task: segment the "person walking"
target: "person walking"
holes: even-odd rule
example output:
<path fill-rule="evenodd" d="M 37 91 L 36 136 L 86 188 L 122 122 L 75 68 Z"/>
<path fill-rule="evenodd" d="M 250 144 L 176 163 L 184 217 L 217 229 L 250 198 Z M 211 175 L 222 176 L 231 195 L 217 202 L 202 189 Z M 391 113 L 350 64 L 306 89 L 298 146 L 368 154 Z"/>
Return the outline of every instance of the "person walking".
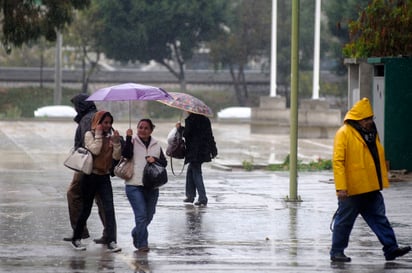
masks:
<path fill-rule="evenodd" d="M 202 172 L 202 164 L 205 162 L 210 162 L 212 158 L 216 157 L 218 153 L 211 126 L 210 120 L 206 116 L 188 112 L 189 114 L 185 120 L 185 126 L 183 126 L 179 123 L 175 124 L 178 130 L 183 130 L 183 135 L 186 145 L 186 150 L 184 163 L 188 165 L 186 176 L 186 185 L 185 189 L 186 199 L 182 200 L 186 203 L 193 203 L 195 199 L 197 190 L 198 200 L 194 204 L 197 206 L 206 206 L 208 202 L 206 191 L 204 184 Z"/>
<path fill-rule="evenodd" d="M 137 136 L 133 137 L 133 133 L 132 129 L 128 129 L 126 133 L 126 142 L 122 154 L 123 157 L 134 160 L 134 173 L 132 178 L 125 181 L 125 189 L 126 195 L 134 212 L 135 222 L 135 226 L 131 232 L 134 246 L 140 252 L 147 252 L 150 250 L 148 242 L 148 227 L 154 216 L 159 195 L 159 188 L 150 189 L 143 186 L 143 172 L 147 163 L 152 163 L 156 161 L 161 165 L 167 167 L 167 161 L 159 142 L 151 136 L 155 126 L 150 119 L 141 119 L 137 125 Z"/>
<path fill-rule="evenodd" d="M 97 194 L 101 197 L 106 223 L 107 241 L 107 250 L 111 252 L 116 252 L 122 250 L 117 246 L 116 237 L 116 224 L 113 200 L 113 192 L 110 177 L 110 173 L 112 166 L 112 159 L 119 160 L 121 155 L 121 149 L 120 136 L 118 131 L 113 131 L 113 135 L 111 135 L 112 130 L 113 118 L 110 112 L 102 111 L 97 111 L 92 120 L 91 131 L 86 132 L 84 139 L 85 146 L 93 155 L 93 167 L 91 175 L 84 174 L 82 189 L 83 206 L 75 227 L 72 240 L 72 246 L 77 250 L 86 250 L 85 246 L 81 244 L 82 233 L 92 209 L 93 201 Z"/>
<path fill-rule="evenodd" d="M 360 214 L 378 238 L 383 247 L 383 252 L 386 260 L 390 261 L 406 254 L 411 250 L 411 246 L 399 247 L 393 230 L 386 216 L 384 200 L 381 190 L 389 186 L 384 150 L 380 142 L 374 119 L 374 114 L 368 98 L 363 98 L 354 105 L 346 114 L 344 118 L 344 123 L 337 132 L 334 140 L 333 159 L 333 168 L 336 193 L 338 200 L 338 208 L 335 214 L 330 255 L 331 262 L 350 262 L 351 258 L 345 255 L 344 251 L 348 246 L 350 234 L 357 216 Z"/>
<path fill-rule="evenodd" d="M 71 100 L 77 114 L 74 118 L 74 120 L 78 125 L 75 133 L 74 142 L 74 150 L 80 147 L 84 147 L 84 136 L 87 131 L 90 131 L 92 118 L 97 111 L 95 103 L 91 101 L 87 101 L 88 95 L 80 93 L 82 94 L 75 95 Z M 73 230 L 74 230 L 82 208 L 83 204 L 81 189 L 81 185 L 83 178 L 83 174 L 80 172 L 74 172 L 72 180 L 67 191 L 67 198 L 70 223 Z M 98 213 L 104 227 L 105 225 L 105 222 L 103 209 L 100 197 L 96 194 L 95 201 L 98 208 Z M 106 240 L 106 229 L 103 227 L 103 232 L 102 237 L 98 239 L 94 239 L 94 243 L 104 243 Z M 90 237 L 90 235 L 87 226 L 85 226 L 82 236 L 82 240 Z M 72 237 L 64 237 L 63 241 L 72 241 Z"/>

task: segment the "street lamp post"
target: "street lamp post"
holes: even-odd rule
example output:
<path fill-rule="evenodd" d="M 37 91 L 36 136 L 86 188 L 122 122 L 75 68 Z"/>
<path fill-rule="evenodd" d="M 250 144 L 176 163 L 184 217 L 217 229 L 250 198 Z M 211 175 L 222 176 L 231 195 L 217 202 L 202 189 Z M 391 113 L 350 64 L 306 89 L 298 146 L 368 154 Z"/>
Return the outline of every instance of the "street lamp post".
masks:
<path fill-rule="evenodd" d="M 312 99 L 319 99 L 319 84 L 320 62 L 320 34 L 321 6 L 321 0 L 316 0 L 315 15 L 315 27 L 314 48 L 314 58 L 313 79 L 313 90 Z"/>
<path fill-rule="evenodd" d="M 277 93 L 277 39 L 277 0 L 272 0 L 272 19 L 271 40 L 271 59 L 270 80 L 270 96 L 272 97 L 276 97 Z"/>
<path fill-rule="evenodd" d="M 60 31 L 56 29 L 57 35 L 56 44 L 55 65 L 55 79 L 54 100 L 54 105 L 60 105 L 62 100 L 62 89 L 61 85 L 62 81 L 62 68 L 61 70 L 62 64 L 61 65 L 62 55 L 62 35 Z"/>

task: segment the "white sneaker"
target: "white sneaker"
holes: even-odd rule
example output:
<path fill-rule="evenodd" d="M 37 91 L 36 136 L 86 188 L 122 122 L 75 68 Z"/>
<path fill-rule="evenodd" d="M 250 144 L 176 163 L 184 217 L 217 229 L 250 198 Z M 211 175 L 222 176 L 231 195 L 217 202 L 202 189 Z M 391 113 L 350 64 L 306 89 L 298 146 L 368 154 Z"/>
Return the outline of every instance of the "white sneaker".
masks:
<path fill-rule="evenodd" d="M 82 245 L 80 240 L 73 240 L 71 243 L 72 246 L 75 250 L 82 251 L 86 250 L 86 247 L 83 245 Z"/>
<path fill-rule="evenodd" d="M 112 241 L 114 242 L 110 242 L 107 246 L 107 251 L 110 252 L 117 252 L 121 251 L 121 248 L 117 246 L 116 242 Z"/>

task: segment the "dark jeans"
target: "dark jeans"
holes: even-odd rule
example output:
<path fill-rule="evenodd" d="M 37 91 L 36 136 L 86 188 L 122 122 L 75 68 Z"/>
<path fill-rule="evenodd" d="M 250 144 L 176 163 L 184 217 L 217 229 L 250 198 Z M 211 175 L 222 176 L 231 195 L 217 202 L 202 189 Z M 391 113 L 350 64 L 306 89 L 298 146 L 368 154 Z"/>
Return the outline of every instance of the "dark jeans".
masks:
<path fill-rule="evenodd" d="M 339 253 L 343 253 L 345 248 L 347 248 L 350 234 L 357 216 L 360 214 L 364 219 L 368 225 L 376 235 L 383 246 L 384 256 L 388 255 L 398 247 L 394 232 L 385 214 L 385 207 L 383 197 L 380 191 L 378 191 L 352 196 L 338 202 L 338 209 L 336 217 L 334 221 L 332 240 L 332 247 L 330 251 L 331 256 L 335 255 Z"/>
<path fill-rule="evenodd" d="M 83 207 L 78 219 L 74 230 L 73 239 L 79 239 L 82 237 L 82 233 L 92 209 L 94 197 L 99 194 L 101 200 L 104 212 L 106 223 L 106 234 L 108 243 L 114 241 L 116 242 L 116 224 L 113 197 L 112 187 L 109 175 L 100 175 L 93 174 L 89 175 L 84 175 L 84 179 L 82 182 L 82 187 Z"/>
<path fill-rule="evenodd" d="M 148 226 L 152 220 L 156 210 L 156 205 L 158 200 L 159 194 L 159 189 L 147 189 L 142 186 L 138 186 L 126 185 L 125 190 L 126 194 L 134 213 L 135 221 L 135 226 L 131 233 L 134 241 L 137 248 L 146 247 L 148 246 Z"/>
<path fill-rule="evenodd" d="M 192 199 L 196 198 L 196 189 L 199 196 L 198 201 L 201 202 L 207 203 L 208 199 L 207 200 L 206 192 L 203 181 L 202 171 L 201 167 L 202 163 L 194 162 L 190 162 L 187 169 L 186 180 L 186 197 Z"/>

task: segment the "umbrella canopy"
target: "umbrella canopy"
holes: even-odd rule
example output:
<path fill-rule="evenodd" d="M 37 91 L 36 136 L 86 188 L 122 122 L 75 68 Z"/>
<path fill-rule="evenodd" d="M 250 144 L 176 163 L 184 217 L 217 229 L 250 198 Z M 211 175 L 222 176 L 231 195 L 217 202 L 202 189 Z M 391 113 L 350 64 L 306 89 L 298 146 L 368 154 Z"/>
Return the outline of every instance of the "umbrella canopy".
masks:
<path fill-rule="evenodd" d="M 133 83 L 126 83 L 124 84 L 116 85 L 100 89 L 95 92 L 87 98 L 87 101 L 129 101 L 129 129 L 131 126 L 131 116 L 130 107 L 131 101 L 136 100 L 155 100 L 159 101 L 163 100 L 172 99 L 172 97 L 164 90 L 162 88 L 139 84 Z"/>
<path fill-rule="evenodd" d="M 98 90 L 88 97 L 87 101 L 121 101 L 144 100 L 158 100 L 171 99 L 172 97 L 164 90 L 162 88 L 139 84 L 133 83 L 127 83 L 123 84 L 107 87 Z"/>
<path fill-rule="evenodd" d="M 162 100 L 158 100 L 158 102 L 162 103 L 171 107 L 197 114 L 199 114 L 210 117 L 214 116 L 212 111 L 204 102 L 197 98 L 191 95 L 184 93 L 174 92 L 170 92 L 168 93 L 172 98 L 173 99 Z"/>

